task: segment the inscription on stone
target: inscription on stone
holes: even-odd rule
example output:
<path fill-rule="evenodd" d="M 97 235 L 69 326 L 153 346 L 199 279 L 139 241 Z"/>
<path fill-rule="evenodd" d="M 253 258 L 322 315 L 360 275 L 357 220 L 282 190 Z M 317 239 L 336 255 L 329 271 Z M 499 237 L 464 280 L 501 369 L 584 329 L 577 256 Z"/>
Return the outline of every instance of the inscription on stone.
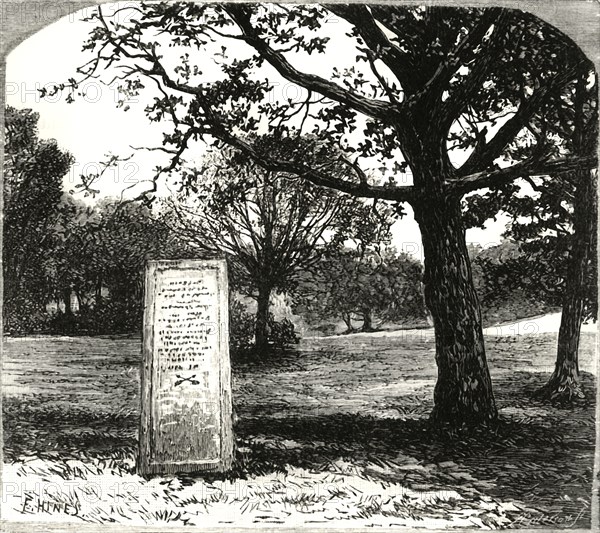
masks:
<path fill-rule="evenodd" d="M 231 466 L 233 451 L 230 372 L 228 341 L 228 301 L 226 265 L 222 260 L 151 261 L 146 270 L 142 383 L 142 398 L 139 467 L 141 473 L 165 473 L 199 471 L 223 471 Z"/>

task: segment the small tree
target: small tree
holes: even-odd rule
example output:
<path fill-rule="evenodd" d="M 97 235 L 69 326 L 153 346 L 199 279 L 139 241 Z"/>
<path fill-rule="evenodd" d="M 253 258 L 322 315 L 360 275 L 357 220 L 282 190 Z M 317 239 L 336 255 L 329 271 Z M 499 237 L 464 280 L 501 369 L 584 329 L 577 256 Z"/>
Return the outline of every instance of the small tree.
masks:
<path fill-rule="evenodd" d="M 500 207 L 512 217 L 512 222 L 505 234 L 521 243 L 528 263 L 523 277 L 529 290 L 540 293 L 541 297 L 562 302 L 562 314 L 558 338 L 556 367 L 549 381 L 540 391 L 541 396 L 553 399 L 568 400 L 583 396 L 579 378 L 578 355 L 581 324 L 585 318 L 597 318 L 597 169 L 580 168 L 567 172 L 560 172 L 536 179 L 525 178 L 533 192 L 529 195 L 518 195 L 519 185 L 512 183 L 502 189 L 475 196 L 468 201 L 472 221 L 495 215 Z M 537 121 L 528 127 L 530 137 L 562 139 L 554 149 L 559 153 L 568 153 L 575 157 L 595 155 L 597 148 L 598 126 L 598 76 L 585 62 L 578 69 L 576 82 L 571 84 L 560 98 L 561 105 L 554 106 L 543 121 Z"/>
<path fill-rule="evenodd" d="M 425 308 L 421 292 L 422 274 L 422 265 L 405 254 L 397 255 L 394 250 L 387 248 L 381 251 L 344 248 L 333 251 L 320 259 L 312 269 L 304 275 L 295 296 L 295 312 L 305 315 L 313 322 L 342 317 L 348 332 L 354 331 L 352 320 L 355 315 L 362 318 L 362 331 L 374 331 L 373 321 L 375 316 L 384 321 L 422 320 L 425 316 Z"/>
<path fill-rule="evenodd" d="M 358 199 L 322 189 L 292 175 L 268 171 L 231 150 L 211 154 L 203 168 L 183 173 L 182 186 L 183 192 L 177 200 L 166 201 L 171 214 L 173 230 L 204 253 L 227 256 L 235 288 L 257 300 L 255 336 L 255 349 L 264 349 L 268 343 L 269 323 L 269 303 L 272 291 L 287 291 L 295 285 L 297 273 L 310 267 L 324 251 L 338 246 L 351 235 L 356 240 L 371 240 L 376 232 L 387 234 L 393 221 L 393 210 L 386 206 L 376 207 Z M 273 145 L 273 150 L 282 150 L 281 146 Z"/>

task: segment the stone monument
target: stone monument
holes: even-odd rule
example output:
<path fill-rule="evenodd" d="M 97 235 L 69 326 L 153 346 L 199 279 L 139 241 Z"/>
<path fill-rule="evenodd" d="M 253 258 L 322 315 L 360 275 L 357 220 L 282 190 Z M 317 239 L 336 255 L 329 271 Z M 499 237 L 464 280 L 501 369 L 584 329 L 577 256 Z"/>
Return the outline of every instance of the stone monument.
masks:
<path fill-rule="evenodd" d="M 231 467 L 234 451 L 232 419 L 228 323 L 228 291 L 226 262 L 222 260 L 178 260 L 174 261 L 150 261 L 146 267 L 145 284 L 143 342 L 143 363 L 141 381 L 141 419 L 139 441 L 138 469 L 141 474 L 171 474 L 177 472 L 205 472 L 226 471 Z"/>

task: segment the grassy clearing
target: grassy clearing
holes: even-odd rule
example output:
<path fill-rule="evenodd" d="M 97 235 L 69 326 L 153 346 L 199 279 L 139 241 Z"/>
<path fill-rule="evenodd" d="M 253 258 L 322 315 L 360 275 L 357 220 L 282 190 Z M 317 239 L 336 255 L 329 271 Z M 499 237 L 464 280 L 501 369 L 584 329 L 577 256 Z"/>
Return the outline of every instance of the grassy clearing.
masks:
<path fill-rule="evenodd" d="M 342 519 L 347 526 L 404 525 L 415 527 L 590 527 L 589 502 L 593 460 L 594 426 L 594 377 L 586 371 L 592 369 L 594 335 L 584 334 L 581 359 L 589 400 L 565 409 L 531 400 L 531 393 L 547 379 L 553 366 L 555 334 L 486 338 L 501 420 L 495 428 L 476 434 L 450 434 L 431 429 L 427 422 L 435 376 L 433 336 L 427 331 L 398 335 L 325 338 L 303 341 L 298 350 L 234 364 L 234 395 L 238 449 L 235 469 L 226 477 L 207 479 L 190 476 L 144 479 L 135 474 L 134 459 L 137 443 L 139 339 L 82 338 L 48 338 L 43 341 L 9 340 L 5 345 L 3 394 L 5 445 L 4 483 L 13 483 L 3 512 L 6 519 L 65 520 L 127 523 L 221 525 L 339 525 Z"/>

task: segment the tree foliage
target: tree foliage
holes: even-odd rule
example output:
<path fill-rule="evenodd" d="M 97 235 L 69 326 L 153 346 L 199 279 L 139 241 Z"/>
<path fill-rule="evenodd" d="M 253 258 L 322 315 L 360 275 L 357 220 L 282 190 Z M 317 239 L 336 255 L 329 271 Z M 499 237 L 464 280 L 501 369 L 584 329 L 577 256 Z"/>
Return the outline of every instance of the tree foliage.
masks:
<path fill-rule="evenodd" d="M 542 177 L 537 181 L 530 177 L 525 179 L 535 196 L 514 194 L 518 187 L 516 183 L 509 185 L 514 191 L 496 190 L 469 199 L 471 209 L 479 219 L 494 213 L 501 203 L 514 220 L 506 234 L 523 243 L 522 247 L 532 267 L 522 278 L 544 298 L 560 297 L 562 310 L 558 339 L 556 367 L 549 381 L 541 390 L 541 395 L 552 400 L 570 400 L 584 396 L 579 380 L 578 351 L 582 321 L 597 317 L 597 170 L 593 168 L 581 168 L 556 176 Z M 541 123 L 528 129 L 535 136 L 560 138 L 556 150 L 576 156 L 596 153 L 597 148 L 598 126 L 597 91 L 599 77 L 588 67 L 582 64 L 576 81 L 561 96 L 562 104 Z"/>
<path fill-rule="evenodd" d="M 413 323 L 424 320 L 425 310 L 422 293 L 422 265 L 417 261 L 404 254 L 398 254 L 391 248 L 376 251 L 372 249 L 363 250 L 343 248 L 322 256 L 316 266 L 304 275 L 294 296 L 294 311 L 314 323 L 343 319 L 349 332 L 353 331 L 352 320 L 356 317 L 363 321 L 362 331 L 371 331 L 374 326 L 373 321 L 376 317 L 382 322 L 408 322 Z"/>
<path fill-rule="evenodd" d="M 79 316 L 69 318 L 63 326 L 81 330 L 92 332 L 120 332 L 139 331 L 141 327 L 143 299 L 143 274 L 147 260 L 187 257 L 190 253 L 185 245 L 175 238 L 168 226 L 141 203 L 122 204 L 119 200 L 107 198 L 90 207 L 72 200 L 69 209 L 64 211 L 63 228 L 63 239 L 49 257 L 58 298 L 63 294 L 76 294 L 79 305 Z"/>
<path fill-rule="evenodd" d="M 144 262 L 150 258 L 167 258 L 171 255 L 181 255 L 184 247 L 172 238 L 168 227 L 137 202 L 122 206 L 116 200 L 104 200 L 91 207 L 63 191 L 63 178 L 74 161 L 69 154 L 58 147 L 55 141 L 39 140 L 37 129 L 38 115 L 27 109 L 22 110 L 6 107 L 3 250 L 4 302 L 4 325 L 6 333 L 23 333 L 52 330 L 62 332 L 117 332 L 138 330 L 141 324 L 142 295 L 141 291 Z M 53 303 L 63 303 L 56 316 L 49 315 L 46 305 Z M 70 304 L 74 295 L 78 301 L 78 312 L 76 317 Z"/>
<path fill-rule="evenodd" d="M 471 226 L 482 227 L 486 219 L 494 217 L 500 210 L 512 218 L 504 236 L 521 244 L 522 253 L 518 260 L 512 260 L 510 268 L 522 271 L 522 284 L 524 288 L 553 305 L 560 305 L 565 289 L 568 262 L 576 243 L 574 232 L 574 219 L 576 190 L 579 179 L 590 180 L 589 171 L 585 171 L 580 179 L 581 172 L 572 172 L 555 175 L 528 177 L 483 193 L 472 195 L 466 199 L 466 223 Z M 546 115 L 544 122 L 530 125 L 524 135 L 528 135 L 530 141 L 537 136 L 555 139 L 555 153 L 577 155 L 593 154 L 597 146 L 598 115 L 596 94 L 597 90 L 597 76 L 588 65 L 582 65 L 577 79 L 560 95 L 561 103 Z M 585 299 L 585 317 L 594 318 L 597 314 L 597 295 L 595 289 L 597 276 L 596 239 L 592 237 L 590 254 L 586 261 L 586 286 L 581 289 Z M 588 210 L 590 206 L 578 206 L 580 210 Z M 593 235 L 597 232 L 594 218 Z"/>
<path fill-rule="evenodd" d="M 229 149 L 208 155 L 204 166 L 182 174 L 179 200 L 170 199 L 166 201 L 173 224 L 173 230 L 203 253 L 227 257 L 234 289 L 257 300 L 256 324 L 256 349 L 263 349 L 280 326 L 269 318 L 269 300 L 273 291 L 284 292 L 294 289 L 299 273 L 310 268 L 326 250 L 334 249 L 350 238 L 364 246 L 390 238 L 390 228 L 394 221 L 394 211 L 388 206 L 379 206 L 330 190 L 324 190 L 297 176 L 265 170 L 250 159 Z M 273 141 L 271 151 L 286 151 L 287 145 Z M 308 148 L 314 140 L 309 138 L 296 141 Z M 321 164 L 330 164 L 334 156 L 329 155 Z M 264 144 L 270 139 L 260 139 Z"/>
<path fill-rule="evenodd" d="M 490 287 L 491 293 L 504 289 L 517 288 L 551 307 L 561 307 L 567 276 L 568 261 L 573 244 L 572 218 L 573 214 L 572 200 L 574 192 L 574 187 L 556 187 L 556 182 L 548 180 L 536 186 L 536 196 L 516 196 L 506 210 L 513 218 L 504 235 L 512 240 L 519 251 L 514 255 L 504 257 L 500 263 L 489 267 L 491 280 L 491 269 L 496 270 L 494 287 Z M 585 300 L 585 318 L 588 320 L 597 318 L 597 276 L 596 239 L 592 240 L 592 249 L 586 269 L 586 282 L 583 292 Z"/>
<path fill-rule="evenodd" d="M 30 321 L 44 312 L 44 306 L 51 290 L 44 268 L 45 260 L 60 238 L 54 228 L 60 216 L 62 193 L 62 180 L 72 164 L 72 156 L 60 149 L 54 140 L 39 140 L 37 126 L 39 115 L 28 109 L 20 110 L 7 106 L 6 110 L 3 225 L 3 237 L 4 317 L 5 327 L 9 330 L 19 323 Z"/>
<path fill-rule="evenodd" d="M 236 288 L 250 297 L 257 298 L 259 286 L 268 282 L 270 289 L 284 292 L 293 288 L 297 274 L 311 267 L 326 250 L 337 248 L 350 239 L 362 248 L 391 239 L 390 228 L 395 221 L 394 210 L 382 203 L 369 203 L 329 190 L 319 188 L 293 175 L 269 171 L 229 149 L 208 154 L 202 167 L 183 173 L 181 180 L 181 195 L 165 201 L 173 229 L 197 249 L 204 253 L 227 256 Z M 282 150 L 277 142 L 272 141 L 272 150 Z"/>
<path fill-rule="evenodd" d="M 172 155 L 169 164 L 159 169 L 159 173 L 172 171 L 192 142 L 207 135 L 238 148 L 270 170 L 296 173 L 318 184 L 358 195 L 414 202 L 418 189 L 431 186 L 420 176 L 426 154 L 416 152 L 420 138 L 445 149 L 432 160 L 442 175 L 454 179 L 447 187 L 455 193 L 508 184 L 518 177 L 574 168 L 579 164 L 594 166 L 594 154 L 564 160 L 563 141 L 546 121 L 550 117 L 558 121 L 565 108 L 564 94 L 571 91 L 582 69 L 588 72 L 594 67 L 567 37 L 531 15 L 517 10 L 353 5 L 299 6 L 247 4 L 142 3 L 129 9 L 132 16 L 124 23 L 104 14 L 101 7 L 87 19 L 95 25 L 84 48 L 97 54 L 79 70 L 80 78 L 97 75 L 104 69 L 121 66 L 122 105 L 141 92 L 157 95 L 146 110 L 150 120 L 174 127 L 164 138 L 164 152 Z M 321 150 L 327 142 L 344 149 L 340 160 L 353 178 L 314 165 L 300 146 L 284 155 L 270 153 L 267 147 L 244 136 L 265 127 L 275 135 L 294 138 L 307 130 L 321 134 Z M 329 62 L 327 78 L 299 70 L 290 58 L 299 60 L 306 55 L 328 54 L 333 36 L 326 24 L 333 15 L 349 31 L 345 44 L 357 51 L 346 69 Z M 385 186 L 374 185 L 354 159 L 375 157 L 387 173 Z M 273 90 L 279 78 L 303 88 L 306 99 L 272 98 Z M 396 184 L 397 171 L 409 167 L 416 182 L 413 187 Z M 456 169 L 448 153 L 458 150 L 468 150 L 466 162 Z M 67 90 L 73 99 L 82 79 L 73 79 L 53 90 Z M 509 169 L 498 166 L 498 157 L 520 164 Z M 352 144 L 348 135 L 357 128 L 363 134 Z M 212 57 L 217 65 L 213 70 L 203 62 L 204 57 Z M 491 137 L 491 127 L 499 130 Z"/>
<path fill-rule="evenodd" d="M 513 321 L 554 311 L 560 307 L 560 297 L 554 292 L 544 290 L 536 278 L 540 269 L 539 259 L 531 256 L 522 250 L 522 246 L 514 240 L 505 239 L 498 245 L 487 248 L 474 247 L 470 249 L 474 282 L 481 304 L 482 317 L 485 325 L 489 326 Z"/>

